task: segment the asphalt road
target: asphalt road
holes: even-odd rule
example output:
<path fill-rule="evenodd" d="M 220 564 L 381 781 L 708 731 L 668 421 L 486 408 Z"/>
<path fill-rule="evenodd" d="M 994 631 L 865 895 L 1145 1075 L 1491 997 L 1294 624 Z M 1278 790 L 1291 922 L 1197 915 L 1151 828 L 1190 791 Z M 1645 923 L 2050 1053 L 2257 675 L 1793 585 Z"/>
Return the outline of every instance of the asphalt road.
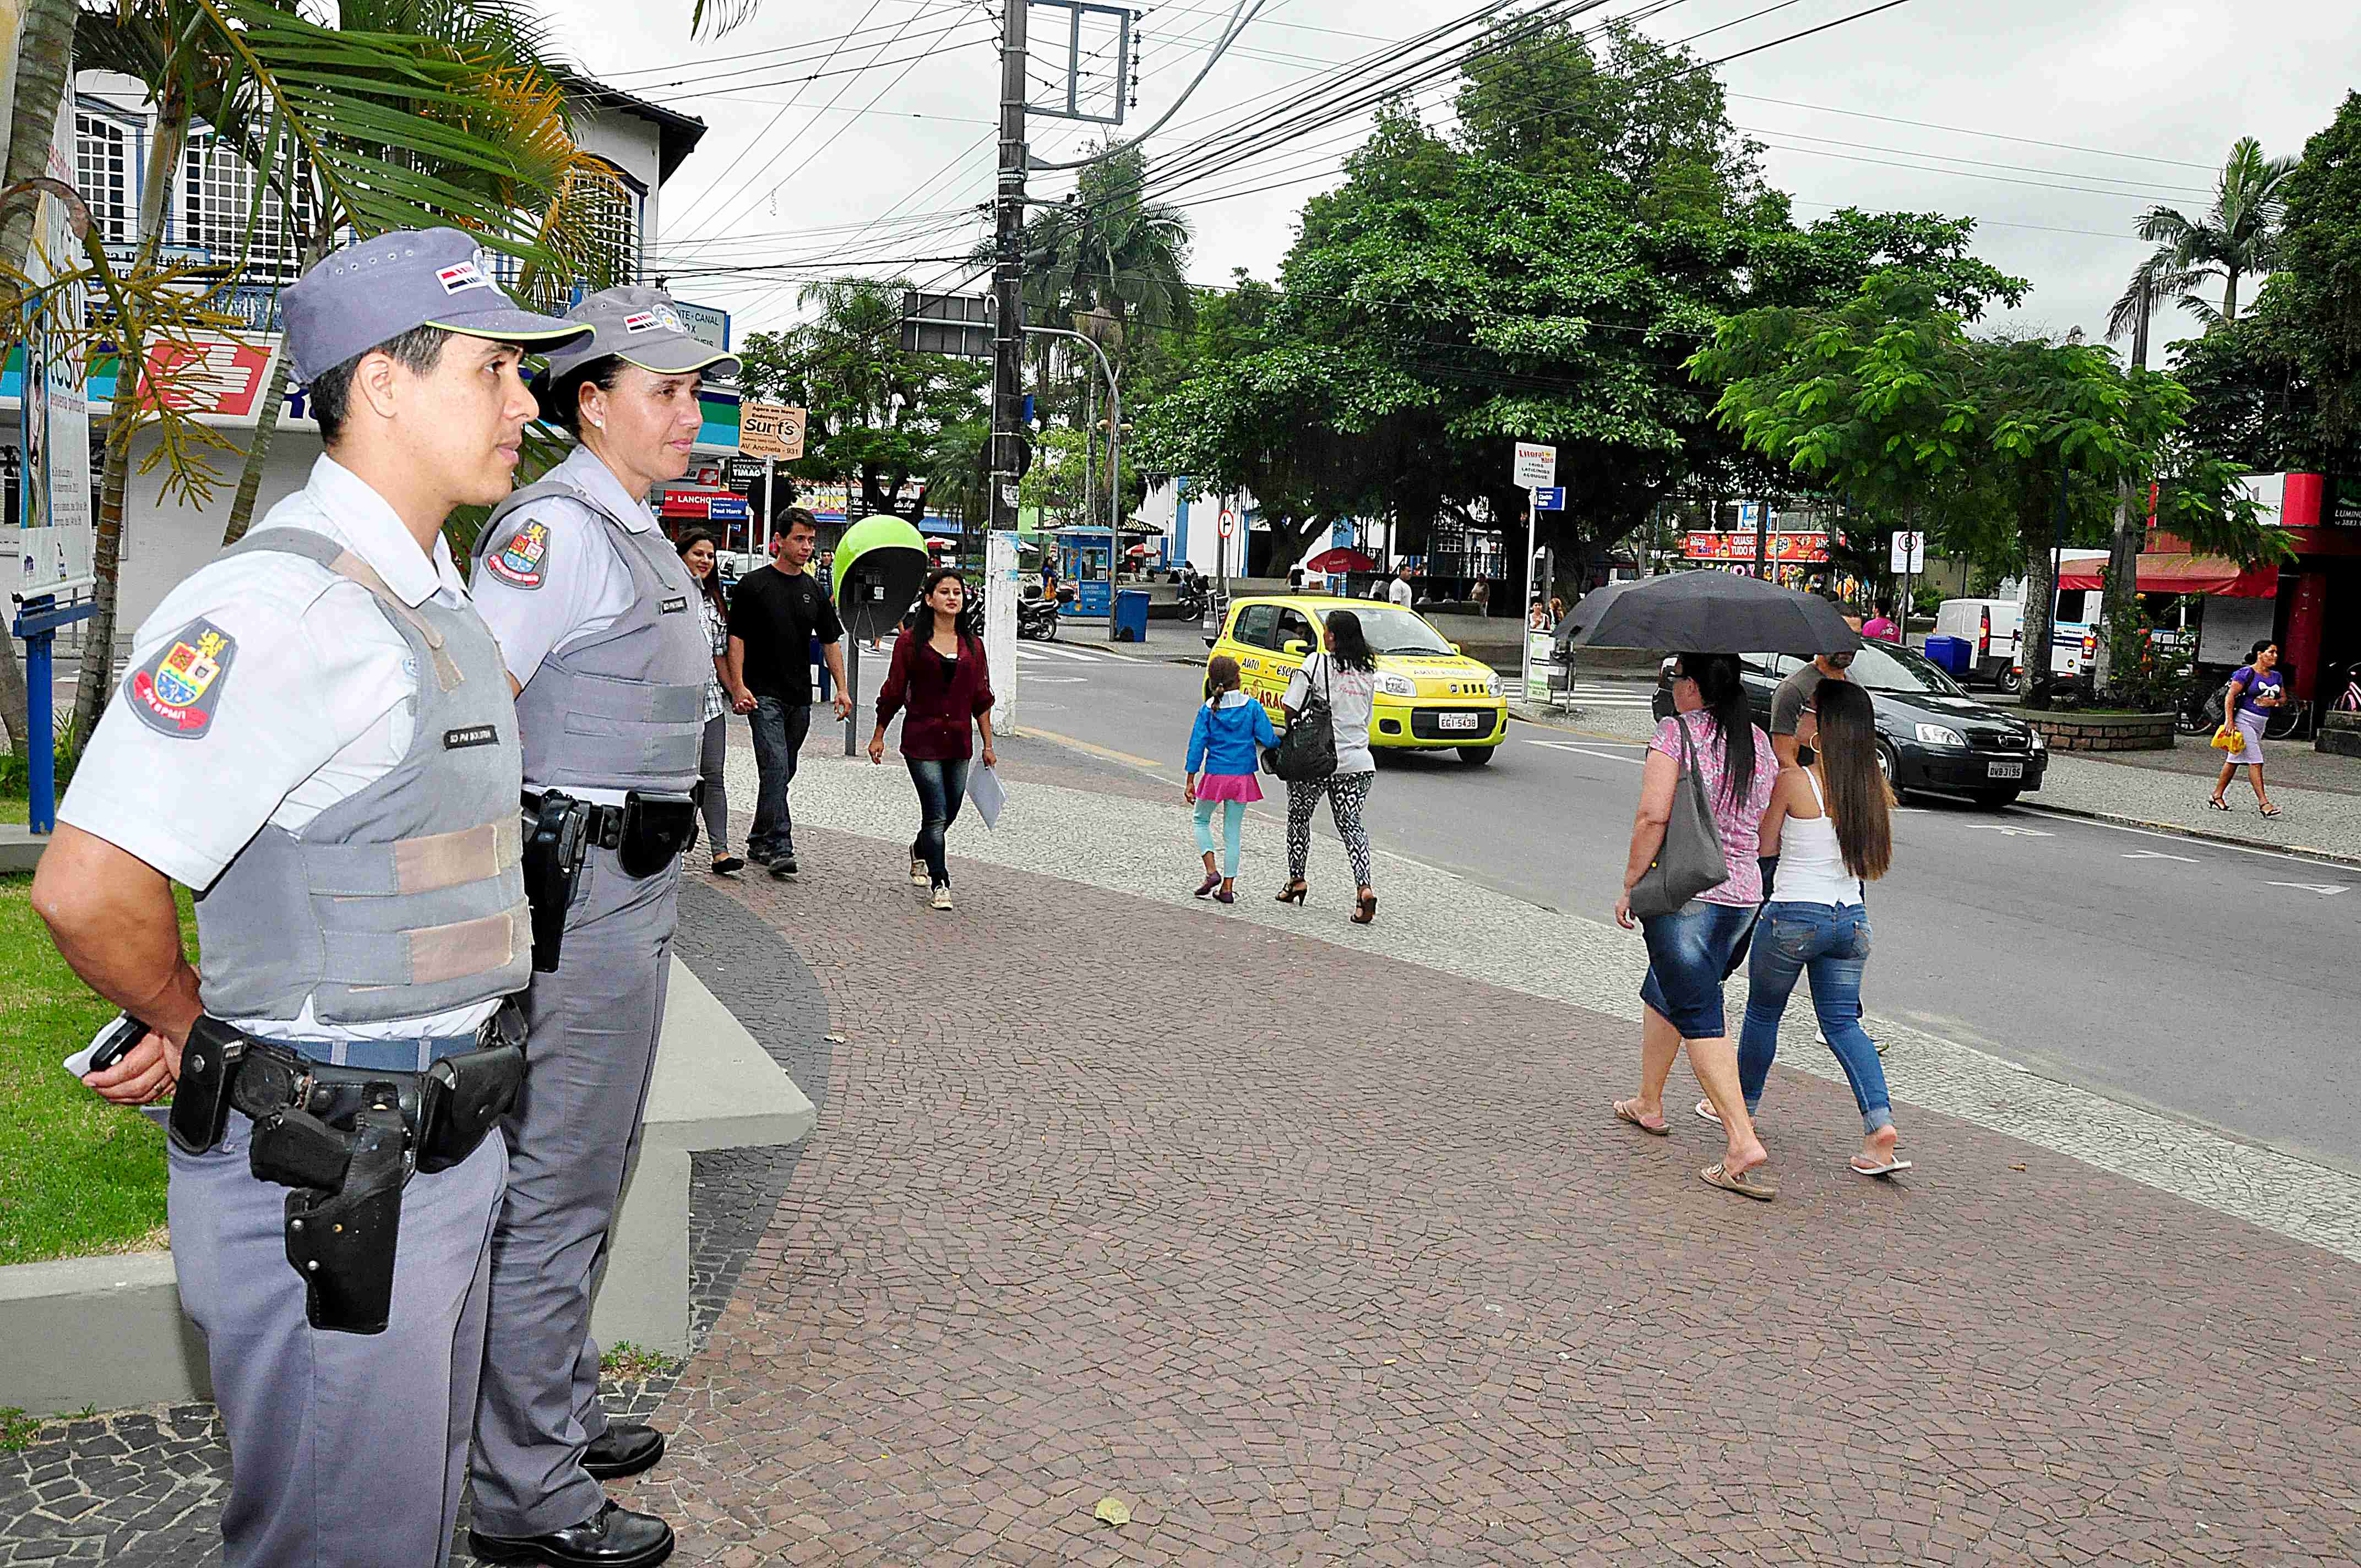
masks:
<path fill-rule="evenodd" d="M 2361 1172 L 2361 1069 L 2355 1048 L 2361 1007 L 2361 869 L 2121 828 L 2040 812 L 2037 795 L 2005 813 L 1917 796 L 1897 824 L 1895 870 L 1869 893 L 1877 944 L 1865 989 L 1868 1011 L 1993 1053 L 2034 1071 L 2347 1171 Z M 1490 767 L 1467 768 L 1447 752 L 1383 761 L 1367 814 L 1376 845 L 1543 906 L 1609 919 L 1628 843 L 1642 747 L 1631 739 L 1518 724 Z M 1020 645 L 1018 727 L 1159 773 L 1179 788 L 1201 670 L 1096 650 L 1087 641 Z M 1282 879 L 1283 867 L 1246 866 L 1243 879 L 1257 897 Z M 1313 876 L 1340 874 L 1341 861 L 1315 848 Z M 1277 790 L 1256 811 L 1284 817 Z M 1622 699 L 1645 708 L 1646 687 L 1632 685 Z"/>

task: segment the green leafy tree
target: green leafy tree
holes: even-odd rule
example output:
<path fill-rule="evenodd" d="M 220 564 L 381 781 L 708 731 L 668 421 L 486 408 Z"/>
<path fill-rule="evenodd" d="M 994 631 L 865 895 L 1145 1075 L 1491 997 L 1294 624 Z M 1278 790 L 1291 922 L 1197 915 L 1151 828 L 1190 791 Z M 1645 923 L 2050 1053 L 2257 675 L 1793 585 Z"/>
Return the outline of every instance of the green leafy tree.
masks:
<path fill-rule="evenodd" d="M 1506 46 L 1477 56 L 1467 63 L 1453 105 L 1464 150 L 1543 180 L 1614 181 L 1643 219 L 1684 222 L 1728 215 L 1763 197 L 1758 146 L 1741 137 L 1728 118 L 1723 84 L 1686 48 L 1662 45 L 1620 17 L 1606 26 L 1602 56 L 1586 35 L 1564 21 L 1515 32 Z"/>
<path fill-rule="evenodd" d="M 798 306 L 814 312 L 811 318 L 784 332 L 753 334 L 742 347 L 743 383 L 750 395 L 783 400 L 807 410 L 806 455 L 787 467 L 797 478 L 853 481 L 868 511 L 905 517 L 915 523 L 925 515 L 938 462 L 945 458 L 947 444 L 989 427 L 985 368 L 943 354 L 906 353 L 900 348 L 901 295 L 908 281 L 846 278 L 807 284 L 797 294 Z M 904 503 L 900 492 L 913 478 L 922 482 L 915 499 Z"/>
<path fill-rule="evenodd" d="M 2284 272 L 2273 284 L 2275 314 L 2317 397 L 2324 435 L 2341 444 L 2361 440 L 2361 93 L 2349 93 L 2331 125 L 2310 139 L 2296 173 L 2289 179 L 2281 257 Z"/>
<path fill-rule="evenodd" d="M 1976 340 L 1920 280 L 1891 271 L 1870 278 L 1855 300 L 1834 311 L 1762 310 L 1723 323 L 1711 347 L 1690 360 L 1696 375 L 1722 388 L 1714 411 L 1751 449 L 1809 482 L 1849 491 L 1889 507 L 1938 499 L 1926 521 L 1949 549 L 1975 554 L 1996 528 L 2009 530 L 2028 584 L 2023 642 L 2037 677 L 2051 641 L 2055 545 L 2104 528 L 2119 485 L 2159 484 L 2159 519 L 2199 548 L 2252 562 L 2285 554 L 2285 543 L 2261 524 L 2230 460 L 2188 451 L 2180 442 L 2191 394 L 2169 376 L 2123 367 L 2102 346 L 2035 338 Z M 2037 679 L 2027 692 L 2036 707 L 2048 701 Z"/>
<path fill-rule="evenodd" d="M 2288 199 L 2287 181 L 2300 160 L 2292 158 L 2266 159 L 2256 137 L 2239 137 L 2218 175 L 2216 194 L 2209 210 L 2194 219 L 2174 207 L 2156 205 L 2139 221 L 2138 235 L 2158 247 L 2136 269 L 2110 314 L 2109 337 L 2121 337 L 2155 306 L 2171 298 L 2211 327 L 2237 319 L 2242 280 L 2268 274 L 2277 264 L 2280 225 Z M 2219 307 L 2195 291 L 2209 282 L 2219 282 L 2222 291 Z"/>
<path fill-rule="evenodd" d="M 1433 520 L 1521 532 L 1527 497 L 1511 484 L 1507 454 L 1517 438 L 1555 443 L 1569 510 L 1547 515 L 1542 532 L 1575 576 L 1667 499 L 1694 486 L 1729 496 L 1775 487 L 1780 477 L 1712 419 L 1712 398 L 1681 368 L 1727 313 L 1758 304 L 1835 305 L 1852 292 L 1870 266 L 1899 261 L 1928 273 L 1929 287 L 1964 311 L 2021 296 L 2024 285 L 1968 257 L 1964 222 L 1850 213 L 1799 232 L 1773 203 L 1755 203 L 1744 217 L 1663 224 L 1641 218 L 1620 180 L 1540 178 L 1454 148 L 1395 104 L 1347 163 L 1344 185 L 1310 202 L 1261 329 L 1268 345 L 1211 364 L 1157 401 L 1143 418 L 1151 467 L 1254 492 L 1283 553 L 1336 516 L 1391 517 L 1412 549 Z"/>

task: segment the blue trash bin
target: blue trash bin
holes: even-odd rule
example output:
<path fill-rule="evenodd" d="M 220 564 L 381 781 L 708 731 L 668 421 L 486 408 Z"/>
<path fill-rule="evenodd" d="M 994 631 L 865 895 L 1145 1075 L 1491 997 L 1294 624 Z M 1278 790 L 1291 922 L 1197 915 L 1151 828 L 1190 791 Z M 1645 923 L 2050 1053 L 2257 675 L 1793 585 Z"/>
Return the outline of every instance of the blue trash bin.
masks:
<path fill-rule="evenodd" d="M 1930 636 L 1927 640 L 1923 650 L 1927 657 L 1955 677 L 1963 677 L 1968 674 L 1971 657 L 1971 644 L 1966 640 L 1947 636 Z"/>
<path fill-rule="evenodd" d="M 1122 589 L 1115 594 L 1115 640 L 1144 642 L 1147 637 L 1149 594 L 1141 589 Z"/>

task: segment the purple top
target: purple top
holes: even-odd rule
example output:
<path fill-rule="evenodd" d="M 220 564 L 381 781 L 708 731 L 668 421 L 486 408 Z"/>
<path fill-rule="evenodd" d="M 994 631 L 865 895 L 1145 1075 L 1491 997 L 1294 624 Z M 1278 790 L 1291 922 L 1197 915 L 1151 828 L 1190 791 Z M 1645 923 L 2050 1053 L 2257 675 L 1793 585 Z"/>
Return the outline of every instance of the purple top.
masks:
<path fill-rule="evenodd" d="M 2283 686 L 2282 677 L 2276 668 L 2267 674 L 2258 674 L 2254 665 L 2242 666 L 2231 678 L 2239 685 L 2238 712 L 2266 714 L 2270 711 L 2256 700 L 2260 692 L 2279 690 Z"/>
<path fill-rule="evenodd" d="M 1730 872 L 1726 881 L 1698 895 L 1705 902 L 1738 906 L 1751 906 L 1763 903 L 1761 871 L 1757 861 L 1761 820 L 1773 789 L 1779 766 L 1766 734 L 1757 726 L 1750 726 L 1755 751 L 1755 764 L 1748 795 L 1733 801 L 1725 790 L 1726 761 L 1720 729 L 1709 714 L 1700 711 L 1669 717 L 1659 724 L 1649 748 L 1663 752 L 1678 763 L 1682 755 L 1680 727 L 1685 719 L 1689 732 L 1690 754 L 1696 759 L 1719 834 Z"/>

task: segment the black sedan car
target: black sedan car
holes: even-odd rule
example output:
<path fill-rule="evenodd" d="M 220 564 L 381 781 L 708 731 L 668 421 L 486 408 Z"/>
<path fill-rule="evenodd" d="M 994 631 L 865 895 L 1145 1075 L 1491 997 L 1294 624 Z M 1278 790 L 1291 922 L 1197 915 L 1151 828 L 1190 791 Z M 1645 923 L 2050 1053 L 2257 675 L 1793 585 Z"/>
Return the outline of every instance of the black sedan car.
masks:
<path fill-rule="evenodd" d="M 2005 806 L 2041 784 L 2048 755 L 2041 736 L 2019 717 L 1972 698 L 1939 667 L 1914 650 L 1874 641 L 1861 649 L 1848 674 L 1871 694 L 1880 739 L 1880 762 L 1898 797 L 1913 789 L 1964 795 L 1989 807 Z M 1768 729 L 1774 694 L 1782 680 L 1808 661 L 1786 655 L 1742 655 L 1741 677 L 1756 722 Z M 1653 706 L 1659 720 L 1673 712 L 1668 659 L 1660 674 Z"/>

